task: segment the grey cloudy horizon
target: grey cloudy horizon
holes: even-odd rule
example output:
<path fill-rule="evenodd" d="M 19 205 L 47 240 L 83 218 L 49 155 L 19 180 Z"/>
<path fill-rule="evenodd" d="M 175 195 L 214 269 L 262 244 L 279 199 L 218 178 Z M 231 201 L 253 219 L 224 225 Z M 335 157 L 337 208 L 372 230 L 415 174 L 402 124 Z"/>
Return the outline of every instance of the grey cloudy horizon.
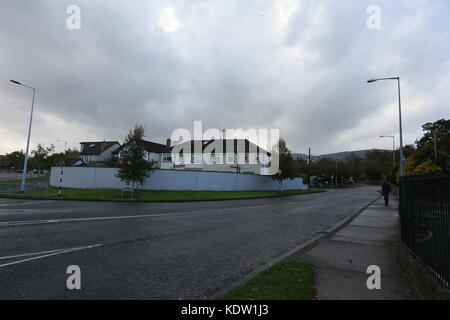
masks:
<path fill-rule="evenodd" d="M 194 120 L 202 120 L 204 128 L 279 128 L 291 151 L 306 153 L 309 147 L 317 154 L 373 148 L 389 149 L 392 142 L 379 135 L 395 135 L 398 146 L 398 122 L 397 89 L 395 82 L 365 83 L 370 78 L 400 76 L 402 81 L 404 144 L 411 144 L 422 135 L 421 124 L 449 117 L 450 79 L 450 2 L 443 0 L 428 1 L 422 0 L 292 0 L 206 1 L 202 0 L 134 1 L 127 5 L 122 2 L 101 0 L 59 1 L 3 0 L 0 5 L 0 154 L 25 148 L 32 91 L 9 83 L 11 78 L 37 88 L 31 148 L 38 143 L 54 144 L 59 152 L 65 146 L 57 140 L 68 142 L 68 147 L 79 148 L 80 141 L 113 140 L 122 141 L 129 130 L 138 122 L 146 127 L 147 139 L 163 143 L 177 127 L 193 130 Z M 81 30 L 69 30 L 66 26 L 68 5 L 78 5 L 81 10 Z M 381 30 L 369 30 L 366 24 L 370 4 L 381 8 Z"/>

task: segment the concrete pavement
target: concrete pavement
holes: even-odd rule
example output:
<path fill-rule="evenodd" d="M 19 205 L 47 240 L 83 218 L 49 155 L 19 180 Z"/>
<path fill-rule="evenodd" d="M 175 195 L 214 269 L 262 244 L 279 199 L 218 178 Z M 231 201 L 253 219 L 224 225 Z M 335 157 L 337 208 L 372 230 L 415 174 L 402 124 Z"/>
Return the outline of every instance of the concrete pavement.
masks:
<path fill-rule="evenodd" d="M 412 287 L 411 282 L 405 274 L 396 263 L 395 254 L 399 241 L 399 217 L 397 211 L 398 203 L 391 196 L 389 208 L 384 206 L 384 200 L 380 199 L 367 208 L 351 223 L 330 238 L 323 241 L 298 260 L 311 263 L 316 266 L 316 286 L 318 299 L 326 300 L 330 299 L 337 300 L 382 300 L 415 299 L 420 298 Z M 381 289 L 369 290 L 367 286 L 367 278 L 374 273 L 367 274 L 367 268 L 372 265 L 379 266 L 380 270 Z"/>

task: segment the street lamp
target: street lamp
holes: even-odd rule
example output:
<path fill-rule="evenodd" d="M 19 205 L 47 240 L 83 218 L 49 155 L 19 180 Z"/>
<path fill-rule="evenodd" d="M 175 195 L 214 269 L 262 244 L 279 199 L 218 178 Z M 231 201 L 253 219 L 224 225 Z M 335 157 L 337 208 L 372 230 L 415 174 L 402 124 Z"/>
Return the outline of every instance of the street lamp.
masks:
<path fill-rule="evenodd" d="M 402 127 L 401 106 L 401 96 L 400 81 L 400 77 L 394 77 L 390 78 L 386 78 L 372 79 L 367 81 L 367 83 L 372 83 L 377 81 L 388 80 L 397 80 L 398 84 L 398 90 L 399 110 L 399 122 L 400 142 L 400 176 L 402 177 L 404 176 L 403 159 L 404 161 L 403 152 L 403 144 Z"/>
<path fill-rule="evenodd" d="M 21 192 L 25 192 L 25 187 L 26 177 L 28 166 L 28 160 L 29 148 L 31 132 L 33 115 L 34 106 L 35 96 L 36 89 L 30 86 L 28 86 L 19 82 L 14 80 L 10 80 L 10 82 L 11 82 L 18 85 L 29 88 L 33 90 L 32 104 L 31 108 L 31 112 L 30 116 L 28 134 L 27 143 L 25 156 L 24 163 L 22 178 L 21 185 Z"/>
<path fill-rule="evenodd" d="M 393 167 L 395 167 L 395 136 L 380 136 L 380 138 L 392 138 L 393 140 Z"/>

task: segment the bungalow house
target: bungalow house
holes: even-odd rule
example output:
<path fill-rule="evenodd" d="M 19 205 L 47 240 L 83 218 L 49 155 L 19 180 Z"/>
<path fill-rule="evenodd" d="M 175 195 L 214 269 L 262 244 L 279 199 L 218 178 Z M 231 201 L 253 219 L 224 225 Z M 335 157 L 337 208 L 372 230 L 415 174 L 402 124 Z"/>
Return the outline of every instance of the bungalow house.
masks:
<path fill-rule="evenodd" d="M 271 154 L 248 140 L 249 139 L 229 139 L 207 140 L 191 140 L 171 147 L 171 140 L 167 139 L 166 144 L 162 144 L 144 140 L 145 159 L 154 162 L 157 169 L 176 170 L 209 171 L 259 174 L 261 174 L 261 168 L 265 168 L 269 162 Z M 125 145 L 123 145 L 112 153 L 115 158 L 121 159 Z"/>
<path fill-rule="evenodd" d="M 174 169 L 179 170 L 194 170 L 211 171 L 261 174 L 262 168 L 266 168 L 270 161 L 271 154 L 267 151 L 261 148 L 247 139 L 218 139 L 216 140 L 192 140 L 177 145 L 172 148 L 172 154 Z"/>
<path fill-rule="evenodd" d="M 147 161 L 151 161 L 155 163 L 155 167 L 159 169 L 174 169 L 171 155 L 172 146 L 171 148 L 171 140 L 167 138 L 166 144 L 162 144 L 154 142 L 144 140 L 143 144 L 145 151 L 145 156 L 144 156 Z M 121 159 L 123 151 L 125 144 L 120 147 L 113 152 L 113 156 L 117 158 L 117 159 Z"/>
<path fill-rule="evenodd" d="M 111 160 L 112 156 L 112 153 L 120 147 L 120 143 L 116 141 L 102 141 L 98 142 L 80 142 L 81 147 L 80 156 L 82 161 L 87 164 L 94 162 L 98 162 Z"/>

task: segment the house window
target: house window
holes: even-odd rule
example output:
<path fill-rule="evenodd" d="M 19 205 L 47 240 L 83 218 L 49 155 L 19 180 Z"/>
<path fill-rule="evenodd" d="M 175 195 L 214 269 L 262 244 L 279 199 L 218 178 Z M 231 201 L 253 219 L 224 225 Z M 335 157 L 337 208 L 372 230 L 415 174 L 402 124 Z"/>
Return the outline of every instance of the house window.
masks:
<path fill-rule="evenodd" d="M 191 154 L 191 164 L 202 164 L 202 155 L 200 154 Z"/>
<path fill-rule="evenodd" d="M 235 155 L 232 153 L 228 154 L 227 155 L 227 163 L 232 164 L 234 164 L 235 160 Z"/>
<path fill-rule="evenodd" d="M 222 164 L 223 162 L 223 154 L 218 154 L 212 153 L 210 157 L 210 163 L 217 164 Z"/>
<path fill-rule="evenodd" d="M 170 162 L 172 161 L 172 157 L 171 154 L 164 154 L 163 157 L 163 161 L 166 162 Z"/>
<path fill-rule="evenodd" d="M 245 155 L 245 163 L 248 164 L 249 162 L 249 155 L 247 152 Z"/>

